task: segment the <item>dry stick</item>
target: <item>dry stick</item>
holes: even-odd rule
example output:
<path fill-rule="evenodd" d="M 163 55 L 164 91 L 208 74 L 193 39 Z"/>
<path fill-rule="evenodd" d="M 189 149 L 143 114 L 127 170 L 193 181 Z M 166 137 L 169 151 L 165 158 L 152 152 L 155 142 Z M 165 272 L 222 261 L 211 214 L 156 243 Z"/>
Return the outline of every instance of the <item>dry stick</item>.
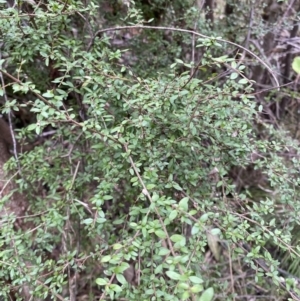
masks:
<path fill-rule="evenodd" d="M 95 34 L 90 43 L 88 47 L 88 52 L 93 45 L 96 37 L 102 33 L 110 31 L 117 31 L 125 29 L 144 29 L 161 30 L 165 30 L 181 32 L 192 34 L 198 36 L 202 38 L 214 39 L 215 41 L 222 42 L 232 45 L 239 48 L 243 50 L 252 56 L 257 60 L 263 65 L 265 66 L 275 80 L 278 90 L 279 88 L 279 83 L 275 75 L 270 66 L 267 65 L 264 61 L 251 51 L 244 47 L 238 44 L 221 38 L 216 37 L 210 37 L 206 35 L 198 33 L 198 32 L 191 30 L 176 28 L 168 27 L 156 26 L 133 25 L 135 26 L 125 26 L 115 27 L 98 30 Z"/>
<path fill-rule="evenodd" d="M 267 88 L 259 91 L 257 92 L 246 94 L 249 95 L 257 95 L 261 93 L 267 92 L 276 89 L 273 87 L 269 88 Z M 294 83 L 292 80 L 291 82 L 284 84 L 280 85 L 279 88 L 285 87 L 293 84 Z"/>
<path fill-rule="evenodd" d="M 31 88 L 29 88 L 30 91 L 41 100 L 51 107 L 52 108 L 56 110 L 58 110 L 58 108 L 56 107 L 46 99 L 38 93 Z M 23 86 L 25 84 L 18 79 L 13 76 L 2 69 L 0 69 L 0 73 L 5 75 L 11 79 L 15 82 L 18 83 L 18 84 Z"/>

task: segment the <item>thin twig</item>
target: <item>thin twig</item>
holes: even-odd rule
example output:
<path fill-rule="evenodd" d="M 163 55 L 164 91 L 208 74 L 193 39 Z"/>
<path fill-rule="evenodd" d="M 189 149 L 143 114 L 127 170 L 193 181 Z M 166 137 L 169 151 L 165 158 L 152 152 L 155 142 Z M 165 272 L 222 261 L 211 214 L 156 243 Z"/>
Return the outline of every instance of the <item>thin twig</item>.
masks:
<path fill-rule="evenodd" d="M 127 154 L 129 154 L 129 157 L 128 157 L 132 167 L 139 181 L 142 186 L 144 195 L 147 197 L 151 204 L 153 204 L 153 201 L 148 190 L 145 185 L 143 180 L 131 156 L 127 144 L 124 144 L 123 146 Z M 155 212 L 157 215 L 163 230 L 166 236 L 166 237 L 168 244 L 168 245 L 173 256 L 176 257 L 176 254 L 173 248 L 173 246 L 169 236 L 165 225 L 164 222 L 161 217 L 156 206 L 154 208 Z M 178 269 L 181 274 L 182 276 L 183 274 L 183 272 L 180 266 L 181 265 L 178 265 Z M 191 295 L 193 301 L 195 298 L 193 294 L 192 297 Z"/>
<path fill-rule="evenodd" d="M 158 26 L 139 25 L 135 25 L 133 26 L 124 26 L 108 28 L 99 30 L 96 32 L 87 49 L 90 50 L 93 45 L 96 38 L 98 36 L 103 33 L 110 31 L 117 31 L 127 29 L 142 29 L 163 30 L 182 32 L 192 34 L 199 37 L 209 39 L 213 39 L 218 42 L 221 42 L 229 44 L 239 48 L 243 50 L 252 56 L 264 66 L 266 67 L 266 68 L 270 73 L 274 79 L 278 89 L 279 87 L 279 83 L 273 71 L 270 66 L 269 66 L 260 58 L 254 53 L 243 46 L 233 42 L 217 37 L 210 37 L 206 35 L 190 30 L 179 28 L 166 27 Z"/>
<path fill-rule="evenodd" d="M 36 96 L 41 100 L 51 107 L 57 111 L 58 111 L 57 107 L 50 102 L 38 93 L 31 88 L 29 87 L 27 88 Z M 15 82 L 19 84 L 20 85 L 24 86 L 23 82 L 22 82 L 13 76 L 2 69 L 0 69 L 0 73 L 3 74 L 11 79 Z"/>

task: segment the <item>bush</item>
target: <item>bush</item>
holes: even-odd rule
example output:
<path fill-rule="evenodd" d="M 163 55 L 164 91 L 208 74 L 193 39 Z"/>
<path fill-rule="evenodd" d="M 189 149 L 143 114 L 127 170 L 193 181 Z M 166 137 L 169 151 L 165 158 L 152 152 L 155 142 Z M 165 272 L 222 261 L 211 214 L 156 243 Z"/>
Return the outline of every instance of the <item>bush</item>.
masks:
<path fill-rule="evenodd" d="M 0 20 L 3 59 L 1 69 L 5 83 L 1 91 L 7 98 L 2 112 L 11 114 L 23 108 L 29 112 L 29 122 L 21 119 L 20 137 L 36 134 L 45 137 L 43 143 L 7 162 L 6 167 L 14 173 L 19 172 L 18 186 L 28 200 L 28 208 L 21 227 L 17 228 L 13 215 L 6 219 L 1 230 L 1 295 L 7 299 L 13 294 L 21 300 L 32 297 L 35 301 L 50 298 L 57 300 L 111 300 L 234 300 L 237 296 L 263 294 L 280 298 L 299 294 L 295 279 L 290 277 L 281 267 L 272 248 L 290 252 L 292 257 L 298 257 L 300 250 L 292 245 L 292 231 L 299 223 L 297 213 L 300 206 L 298 199 L 298 145 L 288 134 L 265 123 L 261 116 L 262 107 L 254 99 L 253 82 L 247 78 L 247 67 L 234 58 L 225 55 L 224 45 L 216 38 L 195 39 L 195 45 L 203 54 L 197 66 L 183 55 L 177 44 L 166 57 L 157 47 L 157 60 L 152 66 L 147 57 L 142 63 L 130 64 L 131 60 L 143 60 L 138 51 L 151 46 L 152 39 L 162 44 L 165 31 L 143 30 L 135 32 L 130 42 L 143 40 L 138 49 L 117 49 L 109 35 L 92 36 L 100 14 L 94 1 L 85 7 L 83 3 L 50 1 L 46 4 L 33 6 L 31 13 L 21 14 L 13 8 L 3 9 L 4 18 Z M 120 13 L 126 20 L 142 23 L 144 4 L 127 8 L 121 5 Z M 249 172 L 258 178 L 256 186 L 238 184 L 239 176 L 233 176 L 236 170 Z M 176 32 L 177 37 L 185 40 L 186 34 Z M 9 202 L 7 195 L 2 201 L 3 206 Z M 218 79 L 224 71 L 227 76 Z M 149 65 L 149 70 L 140 69 Z"/>

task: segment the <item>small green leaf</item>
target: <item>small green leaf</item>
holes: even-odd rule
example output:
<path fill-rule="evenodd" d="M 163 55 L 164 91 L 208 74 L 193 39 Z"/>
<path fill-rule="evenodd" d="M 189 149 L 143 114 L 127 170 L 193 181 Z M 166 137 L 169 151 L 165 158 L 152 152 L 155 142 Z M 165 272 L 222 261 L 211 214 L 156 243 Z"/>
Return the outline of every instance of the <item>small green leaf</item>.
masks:
<path fill-rule="evenodd" d="M 177 273 L 173 271 L 167 271 L 166 273 L 169 278 L 175 280 L 179 280 L 180 278 L 180 274 Z"/>
<path fill-rule="evenodd" d="M 248 82 L 249 81 L 245 78 L 241 79 L 237 82 L 240 84 L 247 84 Z"/>
<path fill-rule="evenodd" d="M 199 293 L 199 292 L 203 291 L 203 286 L 199 285 L 194 285 L 196 286 L 193 286 L 190 288 L 191 292 L 195 293 Z"/>
<path fill-rule="evenodd" d="M 205 222 L 208 220 L 208 215 L 209 214 L 205 213 L 200 217 L 200 221 L 204 223 Z"/>
<path fill-rule="evenodd" d="M 228 56 L 226 55 L 223 56 L 215 58 L 212 59 L 215 61 L 221 63 L 226 62 L 228 60 Z"/>
<path fill-rule="evenodd" d="M 34 123 L 29 125 L 28 124 L 27 130 L 30 131 L 35 130 L 35 129 L 37 125 Z"/>
<path fill-rule="evenodd" d="M 158 274 L 162 272 L 163 268 L 163 267 L 161 264 L 157 266 L 154 271 L 154 274 Z"/>
<path fill-rule="evenodd" d="M 172 210 L 169 216 L 170 221 L 174 220 L 176 218 L 178 214 L 177 210 Z"/>
<path fill-rule="evenodd" d="M 113 249 L 116 250 L 121 249 L 123 246 L 121 244 L 117 243 L 113 245 Z"/>
<path fill-rule="evenodd" d="M 173 184 L 173 188 L 175 188 L 177 190 L 182 191 L 182 189 L 178 184 L 174 182 Z"/>
<path fill-rule="evenodd" d="M 164 239 L 162 238 L 166 238 L 166 235 L 164 231 L 160 229 L 158 230 L 157 230 L 154 232 L 158 237 Z"/>
<path fill-rule="evenodd" d="M 183 301 L 187 300 L 190 296 L 190 292 L 187 290 L 185 291 L 184 291 L 181 297 L 181 300 Z"/>
<path fill-rule="evenodd" d="M 123 273 L 123 272 L 127 270 L 130 266 L 127 262 L 122 262 L 120 266 L 117 266 L 114 272 L 117 274 Z"/>
<path fill-rule="evenodd" d="M 41 131 L 41 127 L 37 124 L 35 130 L 36 134 L 39 135 L 40 135 Z"/>
<path fill-rule="evenodd" d="M 177 63 L 184 64 L 184 62 L 180 59 L 176 58 L 175 60 Z"/>
<path fill-rule="evenodd" d="M 170 253 L 170 250 L 166 248 L 161 248 L 159 251 L 158 255 L 160 256 L 164 256 Z"/>
<path fill-rule="evenodd" d="M 107 281 L 105 279 L 101 278 L 97 278 L 96 280 L 96 284 L 101 285 L 99 286 L 103 286 L 107 284 Z"/>
<path fill-rule="evenodd" d="M 101 262 L 109 262 L 111 260 L 111 256 L 109 255 L 107 255 L 101 258 Z"/>
<path fill-rule="evenodd" d="M 189 279 L 190 281 L 196 284 L 200 284 L 204 282 L 202 279 L 196 276 L 190 276 Z"/>
<path fill-rule="evenodd" d="M 54 95 L 53 90 L 48 90 L 46 93 L 42 94 L 42 96 L 48 98 L 52 98 Z"/>
<path fill-rule="evenodd" d="M 118 281 L 122 284 L 126 284 L 127 282 L 125 278 L 122 274 L 116 274 L 116 277 Z"/>
<path fill-rule="evenodd" d="M 153 193 L 152 198 L 153 202 L 157 201 L 159 199 L 159 195 L 157 193 Z"/>
<path fill-rule="evenodd" d="M 116 292 L 121 292 L 122 290 L 122 289 L 119 285 L 115 284 L 111 284 L 110 286 L 110 290 L 111 289 Z"/>
<path fill-rule="evenodd" d="M 192 227 L 191 234 L 194 235 L 198 233 L 199 233 L 200 229 L 198 225 L 196 224 Z"/>
<path fill-rule="evenodd" d="M 276 220 L 274 217 L 269 223 L 270 226 L 275 226 L 276 222 Z"/>
<path fill-rule="evenodd" d="M 202 294 L 198 301 L 211 301 L 214 295 L 214 291 L 213 288 L 209 288 L 205 290 Z"/>
<path fill-rule="evenodd" d="M 181 235 L 177 234 L 175 234 L 171 236 L 170 239 L 174 242 L 178 242 L 183 240 L 184 238 L 185 240 L 185 237 Z"/>
<path fill-rule="evenodd" d="M 238 73 L 234 72 L 232 74 L 231 72 L 230 79 L 232 80 L 236 79 L 238 77 Z"/>
<path fill-rule="evenodd" d="M 178 288 L 179 287 L 186 290 L 190 287 L 189 286 L 187 283 L 183 282 L 182 282 L 178 284 Z"/>
<path fill-rule="evenodd" d="M 154 188 L 155 187 L 157 186 L 154 184 L 149 184 L 145 187 L 149 190 L 150 190 Z"/>
<path fill-rule="evenodd" d="M 84 220 L 83 219 L 82 224 L 84 224 L 88 225 L 93 223 L 93 219 L 92 218 L 88 218 Z"/>
<path fill-rule="evenodd" d="M 179 203 L 179 207 L 184 211 L 187 212 L 188 210 L 188 202 L 189 198 L 187 197 L 183 198 Z"/>

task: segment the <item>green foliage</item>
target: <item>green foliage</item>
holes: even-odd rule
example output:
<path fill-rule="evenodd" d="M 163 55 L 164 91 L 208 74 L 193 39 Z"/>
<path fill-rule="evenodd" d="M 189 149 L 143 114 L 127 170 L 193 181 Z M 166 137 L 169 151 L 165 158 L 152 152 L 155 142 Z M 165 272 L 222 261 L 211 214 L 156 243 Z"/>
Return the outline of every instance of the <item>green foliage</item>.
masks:
<path fill-rule="evenodd" d="M 213 38 L 195 40 L 195 48 L 203 52 L 198 64 L 185 56 L 185 43 L 177 42 L 188 37 L 176 32 L 170 41 L 165 42 L 166 32 L 146 31 L 118 49 L 109 36 L 92 37 L 98 15 L 97 2 L 90 3 L 49 1 L 46 5 L 34 7 L 34 19 L 11 8 L 3 9 L 4 17 L 0 21 L 3 58 L 2 69 L 9 99 L 2 112 L 25 106 L 35 118 L 22 132 L 40 135 L 51 130 L 56 132 L 41 145 L 7 162 L 6 167 L 16 173 L 21 166 L 20 176 L 17 181 L 29 204 L 24 227 L 16 230 L 14 216 L 9 216 L 1 226 L 0 275 L 1 295 L 8 299 L 11 286 L 20 300 L 24 297 L 24 287 L 28 287 L 34 300 L 46 299 L 67 300 L 85 295 L 91 300 L 199 300 L 232 300 L 241 293 L 234 286 L 233 276 L 238 278 L 242 267 L 255 271 L 252 280 L 275 296 L 284 298 L 287 291 L 299 291 L 291 278 L 283 284 L 279 274 L 280 262 L 274 258 L 269 246 L 273 244 L 297 258 L 300 253 L 299 248 L 291 245 L 293 228 L 299 224 L 298 214 L 300 207 L 298 192 L 299 178 L 298 145 L 289 135 L 264 123 L 260 116 L 262 109 L 253 99 L 253 83 L 247 76 L 247 66 L 226 54 L 223 46 Z M 128 9 L 115 1 L 124 22 L 138 23 L 156 16 L 159 7 L 162 18 L 168 19 L 190 5 L 189 1 L 153 1 L 154 9 L 143 1 L 131 2 Z M 263 195 L 254 199 L 248 186 L 238 190 L 231 170 L 250 167 L 261 173 Z M 284 150 L 294 151 L 294 158 L 288 161 Z M 246 294 L 253 294 L 255 287 L 244 287 Z M 116 20 L 112 14 L 107 16 L 107 24 Z M 225 67 L 226 77 L 218 80 Z M 1 206 L 8 202 L 9 197 L 4 197 Z M 137 64 L 127 62 L 137 57 Z M 262 127 L 261 131 L 256 130 L 257 125 Z M 173 9 L 169 12 L 164 5 Z"/>

